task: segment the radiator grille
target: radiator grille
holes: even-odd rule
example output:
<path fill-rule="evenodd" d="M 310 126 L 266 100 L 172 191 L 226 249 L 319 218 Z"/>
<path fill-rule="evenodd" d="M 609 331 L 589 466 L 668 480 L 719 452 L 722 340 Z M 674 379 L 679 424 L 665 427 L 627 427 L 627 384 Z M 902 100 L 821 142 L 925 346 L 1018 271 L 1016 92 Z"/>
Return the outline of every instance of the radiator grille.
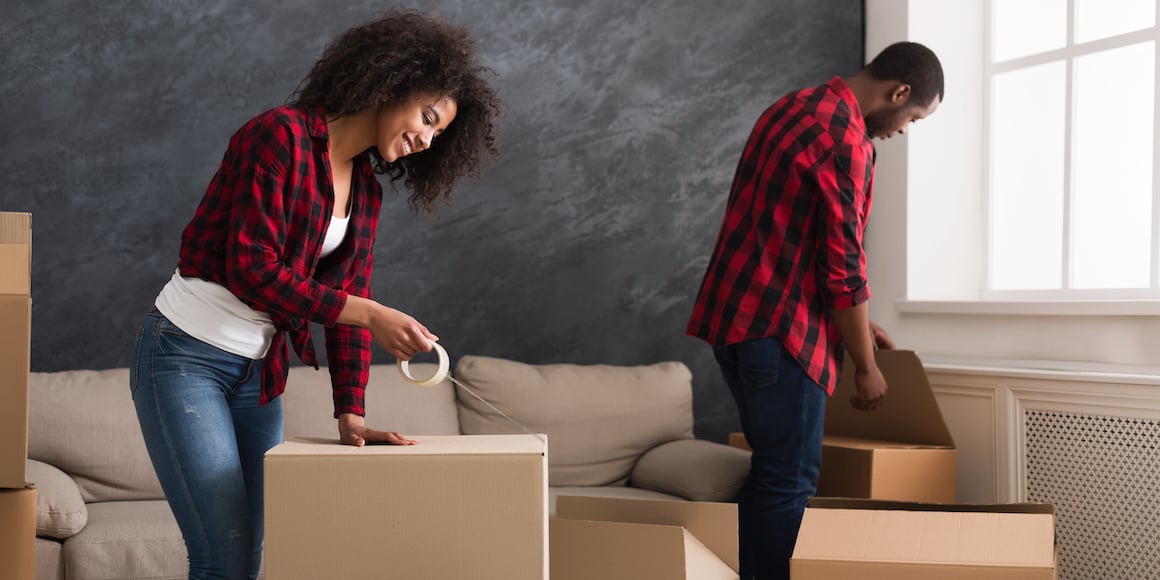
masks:
<path fill-rule="evenodd" d="M 1027 493 L 1028 501 L 1053 503 L 1056 509 L 1057 537 L 1061 552 L 1060 580 L 1120 579 L 1127 580 L 1160 579 L 1160 420 L 1128 418 L 1034 410 L 1025 410 Z"/>

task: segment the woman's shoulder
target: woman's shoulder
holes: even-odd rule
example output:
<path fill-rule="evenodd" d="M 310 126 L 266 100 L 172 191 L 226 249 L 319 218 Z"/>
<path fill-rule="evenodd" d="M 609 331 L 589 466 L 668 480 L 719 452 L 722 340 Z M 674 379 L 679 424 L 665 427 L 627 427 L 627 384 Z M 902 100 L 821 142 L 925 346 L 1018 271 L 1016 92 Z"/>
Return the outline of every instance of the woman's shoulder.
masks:
<path fill-rule="evenodd" d="M 305 134 L 308 130 L 310 119 L 310 114 L 305 108 L 297 105 L 282 105 L 262 112 L 251 118 L 240 130 L 250 132 L 284 134 Z"/>

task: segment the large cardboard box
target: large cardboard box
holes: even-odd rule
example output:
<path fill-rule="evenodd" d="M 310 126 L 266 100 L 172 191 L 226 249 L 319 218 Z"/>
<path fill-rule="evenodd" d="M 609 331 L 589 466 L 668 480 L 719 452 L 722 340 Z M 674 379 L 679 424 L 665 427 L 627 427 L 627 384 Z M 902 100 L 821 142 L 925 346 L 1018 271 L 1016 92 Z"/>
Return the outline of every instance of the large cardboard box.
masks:
<path fill-rule="evenodd" d="M 23 488 L 25 484 L 28 434 L 28 397 L 30 362 L 31 310 L 30 286 L 31 276 L 31 214 L 0 212 L 0 488 Z"/>
<path fill-rule="evenodd" d="M 35 555 L 37 492 L 35 488 L 30 487 L 18 489 L 0 489 L 0 578 L 7 580 L 33 580 L 35 575 L 34 559 Z"/>
<path fill-rule="evenodd" d="M 323 578 L 350 580 L 540 580 L 548 578 L 548 510 L 546 442 L 532 435 L 483 435 L 475 436 L 423 436 L 415 446 L 344 446 L 333 440 L 290 440 L 268 451 L 265 457 L 265 569 L 268 580 L 317 580 Z"/>
<path fill-rule="evenodd" d="M 855 410 L 849 403 L 849 397 L 855 393 L 853 363 L 847 358 L 841 381 L 831 399 L 827 402 L 822 463 L 817 492 L 820 497 L 868 498 L 919 502 L 952 503 L 956 500 L 956 469 L 957 453 L 920 360 L 912 350 L 878 350 L 875 358 L 889 385 L 885 403 L 872 412 Z M 749 449 L 742 434 L 735 433 L 730 436 L 731 445 Z"/>
<path fill-rule="evenodd" d="M 556 516 L 551 521 L 551 580 L 738 580 L 737 508 L 735 504 L 722 503 L 569 496 L 559 496 L 556 503 Z"/>
<path fill-rule="evenodd" d="M 848 580 L 870 578 L 889 578 L 895 580 L 977 580 L 1056 580 L 1058 573 L 1058 551 L 1054 543 L 1054 514 L 1051 506 L 1044 504 L 977 505 L 930 504 L 814 498 L 806 509 L 791 562 L 791 580 Z"/>

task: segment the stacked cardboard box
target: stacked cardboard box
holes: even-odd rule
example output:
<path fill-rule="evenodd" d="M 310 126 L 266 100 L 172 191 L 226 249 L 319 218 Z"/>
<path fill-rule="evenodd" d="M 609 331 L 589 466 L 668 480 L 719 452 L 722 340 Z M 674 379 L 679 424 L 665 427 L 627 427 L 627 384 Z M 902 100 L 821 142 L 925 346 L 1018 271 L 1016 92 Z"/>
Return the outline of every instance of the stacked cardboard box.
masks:
<path fill-rule="evenodd" d="M 36 490 L 26 484 L 26 462 L 27 458 L 31 312 L 31 214 L 0 212 L 0 576 L 6 580 L 32 580 L 34 573 Z"/>
<path fill-rule="evenodd" d="M 531 435 L 481 435 L 477 436 L 420 436 L 415 446 L 346 446 L 332 440 L 291 440 L 271 449 L 265 456 L 265 576 L 274 580 L 314 580 L 325 578 L 380 580 L 545 580 L 548 576 L 548 510 L 546 441 Z"/>
<path fill-rule="evenodd" d="M 889 387 L 885 403 L 873 412 L 855 410 L 847 400 L 855 392 L 851 360 L 845 362 L 843 377 L 832 398 L 827 402 L 822 465 L 817 492 L 818 497 L 867 498 L 919 502 L 952 503 L 956 501 L 956 449 L 921 363 L 914 351 L 896 350 L 879 350 L 875 356 Z M 731 445 L 749 449 L 742 433 L 735 433 L 730 436 Z"/>
<path fill-rule="evenodd" d="M 737 580 L 739 567 L 736 504 L 726 503 L 561 496 L 557 500 L 555 518 L 550 522 L 552 580 L 626 579 L 641 580 Z"/>

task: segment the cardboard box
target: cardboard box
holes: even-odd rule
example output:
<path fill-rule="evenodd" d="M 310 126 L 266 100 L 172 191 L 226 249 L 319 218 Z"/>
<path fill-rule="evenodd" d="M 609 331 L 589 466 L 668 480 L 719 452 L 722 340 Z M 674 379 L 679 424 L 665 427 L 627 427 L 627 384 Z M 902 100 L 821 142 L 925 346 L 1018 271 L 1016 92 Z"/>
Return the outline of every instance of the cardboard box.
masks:
<path fill-rule="evenodd" d="M 33 580 L 35 575 L 35 552 L 36 530 L 37 490 L 32 487 L 0 490 L 0 578 L 7 580 Z"/>
<path fill-rule="evenodd" d="M 855 410 L 849 403 L 849 397 L 855 392 L 853 363 L 847 358 L 841 382 L 832 398 L 827 401 L 822 464 L 816 496 L 881 499 L 919 502 L 952 503 L 956 500 L 957 453 L 920 360 L 912 350 L 878 350 L 875 358 L 888 383 L 886 402 L 873 412 Z M 749 450 L 742 433 L 732 433 L 729 444 Z"/>
<path fill-rule="evenodd" d="M 551 521 L 551 580 L 631 579 L 636 580 L 738 580 L 737 508 L 735 504 L 723 503 L 567 496 L 559 496 L 556 505 L 556 516 Z"/>
<path fill-rule="evenodd" d="M 548 508 L 546 443 L 533 435 L 420 436 L 418 446 L 345 446 L 334 440 L 302 439 L 284 442 L 265 455 L 265 569 L 268 580 L 339 578 L 346 580 L 513 580 L 548 578 Z"/>
<path fill-rule="evenodd" d="M 26 469 L 28 434 L 28 399 L 30 360 L 31 313 L 30 283 L 31 277 L 31 214 L 0 212 L 0 488 L 23 488 L 26 481 Z"/>
<path fill-rule="evenodd" d="M 1056 580 L 1058 572 L 1058 551 L 1054 543 L 1054 515 L 1050 504 L 981 505 L 921 504 L 867 500 L 815 499 L 807 506 L 790 565 L 792 580 L 837 580 L 873 578 L 890 578 L 896 580 L 960 580 L 985 578 L 989 580 Z"/>

